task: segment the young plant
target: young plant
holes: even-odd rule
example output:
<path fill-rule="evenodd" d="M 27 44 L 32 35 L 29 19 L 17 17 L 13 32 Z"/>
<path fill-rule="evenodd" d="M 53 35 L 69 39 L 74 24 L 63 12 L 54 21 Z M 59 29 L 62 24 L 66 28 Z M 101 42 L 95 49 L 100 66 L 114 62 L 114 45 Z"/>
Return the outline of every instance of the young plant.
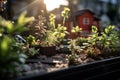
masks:
<path fill-rule="evenodd" d="M 78 26 L 74 27 L 73 27 L 71 31 L 74 35 L 75 38 L 77 38 L 82 30 L 83 29 Z"/>
<path fill-rule="evenodd" d="M 79 28 L 79 26 L 75 26 L 77 27 L 72 27 L 74 28 L 70 31 L 73 33 L 77 35 L 80 31 L 81 33 L 82 28 Z"/>
<path fill-rule="evenodd" d="M 89 45 L 86 45 L 92 47 L 93 47 L 97 45 L 98 39 L 99 38 L 98 34 L 98 30 L 96 26 L 92 26 L 92 32 L 90 36 L 89 38 L 88 36 L 88 41 Z"/>
<path fill-rule="evenodd" d="M 39 54 L 39 49 L 32 48 L 28 48 L 25 50 L 25 54 L 26 54 L 28 58 L 34 57 L 35 55 Z"/>
<path fill-rule="evenodd" d="M 88 47 L 85 51 L 85 52 L 87 55 L 88 56 L 93 58 L 97 58 L 97 55 L 101 54 L 100 48 L 99 50 L 97 47 Z"/>
<path fill-rule="evenodd" d="M 26 43 L 30 45 L 29 46 L 36 44 L 35 43 L 35 37 L 31 35 L 29 35 L 26 40 L 28 42 Z"/>
<path fill-rule="evenodd" d="M 70 34 L 66 31 L 68 29 L 60 24 L 58 24 L 57 28 L 56 28 L 54 33 L 52 34 L 57 38 L 56 42 L 58 42 L 58 43 L 64 39 L 66 35 L 66 34 Z"/>
<path fill-rule="evenodd" d="M 78 63 L 78 59 L 77 61 L 78 55 L 77 54 L 81 52 L 81 48 L 76 44 L 76 40 L 71 40 L 69 43 L 69 48 L 71 52 L 70 56 L 69 54 L 68 57 L 68 64 L 70 65 L 74 65 Z"/>
<path fill-rule="evenodd" d="M 115 30 L 115 26 L 109 25 L 111 26 L 106 27 L 103 32 L 102 31 L 100 36 L 98 36 L 98 32 L 96 31 L 98 31 L 96 27 L 97 26 L 92 26 L 92 33 L 93 33 L 88 39 L 89 45 L 87 46 L 92 47 L 94 47 L 95 49 L 95 47 L 99 49 L 100 49 L 101 53 L 104 54 L 102 53 L 107 53 L 107 51 L 110 51 L 108 50 L 116 46 L 116 44 L 120 44 L 119 42 L 120 40 L 119 40 L 117 31 Z"/>
<path fill-rule="evenodd" d="M 76 44 L 78 44 L 80 46 L 86 46 L 84 45 L 88 44 L 88 39 L 83 37 L 78 37 L 76 40 Z"/>
<path fill-rule="evenodd" d="M 69 33 L 65 30 L 68 29 L 64 26 L 65 24 L 65 19 L 68 18 L 69 12 L 69 8 L 64 8 L 63 13 L 62 11 L 61 15 L 63 18 L 63 26 L 62 24 L 58 24 L 56 27 L 55 20 L 56 16 L 55 15 L 51 13 L 49 17 L 49 21 L 47 31 L 46 29 L 46 34 L 42 40 L 41 43 L 41 45 L 48 46 L 53 46 L 54 44 L 54 46 L 59 43 L 61 42 L 59 41 L 61 41 L 65 38 L 66 34 L 67 34 Z"/>
<path fill-rule="evenodd" d="M 79 57 L 75 54 L 71 54 L 69 55 L 68 56 L 68 63 L 69 67 L 71 65 L 76 65 L 78 62 L 77 58 Z"/>
<path fill-rule="evenodd" d="M 62 10 L 61 15 L 63 18 L 63 27 L 65 24 L 66 18 L 69 18 L 69 14 L 70 10 L 69 8 L 65 7 L 63 11 Z"/>
<path fill-rule="evenodd" d="M 45 26 L 46 22 L 47 21 L 45 17 L 41 15 L 38 16 L 38 18 L 33 18 L 33 21 L 29 23 L 29 25 L 27 26 L 29 28 L 29 31 L 26 32 L 25 34 L 23 33 L 24 35 L 28 36 L 28 35 L 33 35 L 36 39 L 42 39 L 46 33 L 46 29 L 48 28 Z M 27 35 L 26 34 L 27 34 Z"/>
<path fill-rule="evenodd" d="M 75 54 L 76 46 L 78 45 L 76 41 L 77 41 L 77 39 L 73 39 L 75 40 L 72 40 L 69 42 L 70 50 L 72 54 Z M 83 29 L 79 28 L 79 26 L 74 27 L 71 31 L 73 33 L 77 34 Z"/>
<path fill-rule="evenodd" d="M 73 65 L 78 63 L 77 59 L 78 55 L 77 54 L 82 52 L 82 49 L 81 49 L 77 40 L 78 39 L 72 39 L 74 40 L 70 39 L 72 40 L 69 42 L 69 48 L 71 52 L 71 53 L 68 57 L 69 65 Z M 75 38 L 77 38 L 79 33 L 81 32 L 82 28 L 79 28 L 79 26 L 75 26 L 77 27 L 73 27 L 71 31 L 74 35 L 75 33 Z"/>
<path fill-rule="evenodd" d="M 26 18 L 25 15 L 25 13 L 21 14 L 19 18 L 17 23 L 15 24 L 10 21 L 7 21 L 2 18 L 0 18 L 0 65 L 1 63 L 0 70 L 0 77 L 3 78 L 9 77 L 13 77 L 13 75 L 15 75 L 17 71 L 16 68 L 16 67 L 22 63 L 26 62 L 25 61 L 26 56 L 23 54 L 22 47 L 20 45 L 22 44 L 15 42 L 17 41 L 13 38 L 13 34 L 20 32 L 22 32 L 24 29 L 24 27 L 23 27 L 26 23 L 30 21 L 30 18 Z"/>

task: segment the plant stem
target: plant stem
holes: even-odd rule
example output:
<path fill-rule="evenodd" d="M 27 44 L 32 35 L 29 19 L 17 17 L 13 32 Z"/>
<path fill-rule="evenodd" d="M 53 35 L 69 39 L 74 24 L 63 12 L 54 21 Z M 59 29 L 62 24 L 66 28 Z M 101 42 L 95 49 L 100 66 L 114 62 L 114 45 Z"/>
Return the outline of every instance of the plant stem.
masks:
<path fill-rule="evenodd" d="M 66 18 L 64 16 L 63 21 L 63 25 L 64 27 L 65 23 Z"/>

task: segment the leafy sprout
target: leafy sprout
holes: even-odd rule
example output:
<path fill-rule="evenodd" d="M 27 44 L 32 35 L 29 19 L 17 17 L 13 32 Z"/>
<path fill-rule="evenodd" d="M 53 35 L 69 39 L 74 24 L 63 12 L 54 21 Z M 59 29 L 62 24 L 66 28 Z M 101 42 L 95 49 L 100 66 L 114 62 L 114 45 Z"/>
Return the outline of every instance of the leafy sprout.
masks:
<path fill-rule="evenodd" d="M 61 15 L 63 18 L 63 24 L 58 24 L 56 25 L 55 21 L 56 15 L 55 15 L 51 13 L 49 17 L 49 21 L 48 25 L 49 23 L 47 30 L 46 29 L 46 34 L 44 38 L 41 42 L 41 45 L 51 46 L 52 45 L 56 45 L 56 44 L 61 42 L 59 41 L 62 41 L 65 37 L 67 33 L 68 35 L 67 28 L 63 25 L 65 25 L 65 19 L 68 18 L 69 12 L 70 11 L 69 8 L 64 8 L 64 9 L 61 14 Z"/>
<path fill-rule="evenodd" d="M 55 28 L 55 21 L 56 15 L 55 15 L 51 13 L 49 17 L 50 25 L 50 26 L 52 29 L 53 31 Z"/>
<path fill-rule="evenodd" d="M 66 7 L 65 7 L 63 11 L 61 12 L 61 16 L 67 18 L 70 16 L 68 15 L 70 11 L 70 9 Z"/>
<path fill-rule="evenodd" d="M 63 27 L 65 24 L 66 18 L 68 18 L 69 17 L 70 9 L 66 7 L 65 7 L 63 11 L 62 10 L 61 15 L 63 18 Z"/>
<path fill-rule="evenodd" d="M 72 28 L 71 32 L 76 34 L 80 32 L 81 32 L 82 28 L 79 28 L 79 26 L 75 26 L 77 27 L 73 27 L 73 30 Z"/>
<path fill-rule="evenodd" d="M 116 44 L 120 44 L 119 41 L 120 41 L 118 36 L 118 32 L 115 30 L 115 26 L 111 25 L 109 25 L 109 26 L 105 28 L 103 32 L 102 31 L 100 36 L 98 35 L 98 31 L 96 26 L 92 26 L 92 35 L 88 38 L 89 46 L 90 47 L 96 47 L 102 51 L 102 53 L 103 53 L 112 48 L 116 46 L 118 45 Z"/>

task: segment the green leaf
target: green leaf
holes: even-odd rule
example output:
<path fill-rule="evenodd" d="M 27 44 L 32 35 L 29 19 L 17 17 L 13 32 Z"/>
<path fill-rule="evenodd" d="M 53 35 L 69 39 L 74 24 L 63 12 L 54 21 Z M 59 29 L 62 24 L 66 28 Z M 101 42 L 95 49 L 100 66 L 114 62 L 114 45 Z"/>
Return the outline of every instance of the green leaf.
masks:
<path fill-rule="evenodd" d="M 66 7 L 65 7 L 63 11 L 61 12 L 61 16 L 65 18 L 68 18 L 69 16 L 70 9 Z"/>
<path fill-rule="evenodd" d="M 8 51 L 9 45 L 9 44 L 11 41 L 8 37 L 4 37 L 2 41 L 0 42 L 1 44 L 1 50 L 3 51 L 0 51 L 6 53 Z"/>
<path fill-rule="evenodd" d="M 19 16 L 18 20 L 18 24 L 22 26 L 29 22 L 29 21 L 33 20 L 33 17 L 25 17 L 26 13 L 27 12 L 24 12 Z"/>
<path fill-rule="evenodd" d="M 25 63 L 25 58 L 26 60 L 27 56 L 23 54 L 19 54 L 19 59 L 20 63 Z"/>
<path fill-rule="evenodd" d="M 93 33 L 97 33 L 98 31 L 97 27 L 96 26 L 92 26 L 92 31 Z"/>
<path fill-rule="evenodd" d="M 110 30 L 112 30 L 116 27 L 113 25 L 111 25 L 109 26 Z"/>
<path fill-rule="evenodd" d="M 13 23 L 9 21 L 6 22 L 6 28 L 7 26 L 8 33 L 10 33 L 14 30 Z"/>
<path fill-rule="evenodd" d="M 58 32 L 54 32 L 53 35 L 55 36 L 60 33 Z"/>
<path fill-rule="evenodd" d="M 24 18 L 26 14 L 26 12 L 24 12 L 19 16 L 18 20 L 18 24 L 23 24 Z"/>
<path fill-rule="evenodd" d="M 60 37 L 61 35 L 61 38 L 63 38 L 65 37 L 65 33 L 61 33 Z"/>
<path fill-rule="evenodd" d="M 105 28 L 105 33 L 109 33 L 109 29 L 107 28 Z"/>

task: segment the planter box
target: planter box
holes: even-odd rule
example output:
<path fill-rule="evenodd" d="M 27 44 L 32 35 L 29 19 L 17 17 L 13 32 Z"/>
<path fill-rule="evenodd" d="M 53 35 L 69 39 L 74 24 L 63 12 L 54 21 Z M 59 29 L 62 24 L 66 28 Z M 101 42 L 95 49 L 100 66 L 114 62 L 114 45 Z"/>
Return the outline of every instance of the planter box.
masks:
<path fill-rule="evenodd" d="M 81 65 L 72 66 L 68 68 L 60 70 L 55 71 L 42 74 L 35 75 L 31 76 L 29 74 L 29 76 L 17 78 L 16 80 L 99 80 L 97 79 L 102 80 L 118 80 L 120 77 L 120 57 L 113 57 L 115 58 L 106 59 L 102 60 L 89 63 L 88 63 Z"/>

